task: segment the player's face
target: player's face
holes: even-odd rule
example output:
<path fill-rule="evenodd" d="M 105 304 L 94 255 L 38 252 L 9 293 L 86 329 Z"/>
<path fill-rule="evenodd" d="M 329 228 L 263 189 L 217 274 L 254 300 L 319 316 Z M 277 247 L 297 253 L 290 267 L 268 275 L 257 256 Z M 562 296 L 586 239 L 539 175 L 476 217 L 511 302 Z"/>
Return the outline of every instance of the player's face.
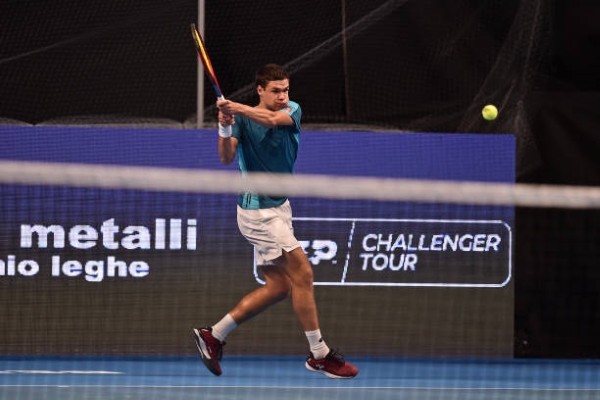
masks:
<path fill-rule="evenodd" d="M 258 86 L 258 93 L 260 97 L 261 104 L 265 107 L 273 111 L 278 111 L 285 107 L 289 101 L 289 82 L 287 78 L 283 80 L 275 81 L 269 81 L 266 87 Z"/>

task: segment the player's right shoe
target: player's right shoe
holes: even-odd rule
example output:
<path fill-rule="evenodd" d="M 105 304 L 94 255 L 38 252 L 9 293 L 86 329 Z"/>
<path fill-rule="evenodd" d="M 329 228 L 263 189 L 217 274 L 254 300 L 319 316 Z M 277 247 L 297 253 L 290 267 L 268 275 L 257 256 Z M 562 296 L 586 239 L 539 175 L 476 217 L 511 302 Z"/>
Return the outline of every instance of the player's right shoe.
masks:
<path fill-rule="evenodd" d="M 326 357 L 322 359 L 315 359 L 311 352 L 308 358 L 305 365 L 308 370 L 321 373 L 331 378 L 354 378 L 358 373 L 358 368 L 355 366 L 344 360 L 343 356 L 334 350 L 330 350 Z"/>
<path fill-rule="evenodd" d="M 207 328 L 193 329 L 194 338 L 203 362 L 207 369 L 215 375 L 220 376 L 222 372 L 219 362 L 222 358 L 222 349 L 225 344 L 212 336 L 212 328 L 208 327 Z"/>

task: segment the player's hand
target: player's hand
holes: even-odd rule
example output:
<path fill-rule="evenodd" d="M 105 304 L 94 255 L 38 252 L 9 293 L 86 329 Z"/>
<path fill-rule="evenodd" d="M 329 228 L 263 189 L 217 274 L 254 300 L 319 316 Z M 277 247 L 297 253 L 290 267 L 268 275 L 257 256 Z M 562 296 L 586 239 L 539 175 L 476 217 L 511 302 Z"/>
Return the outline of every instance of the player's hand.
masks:
<path fill-rule="evenodd" d="M 219 111 L 218 116 L 218 120 L 220 125 L 223 126 L 229 126 L 234 124 L 235 123 L 235 119 L 233 114 L 227 114 L 221 111 Z"/>
<path fill-rule="evenodd" d="M 216 105 L 219 110 L 225 115 L 234 115 L 235 113 L 234 106 L 235 108 L 236 103 L 229 100 L 218 100 Z"/>

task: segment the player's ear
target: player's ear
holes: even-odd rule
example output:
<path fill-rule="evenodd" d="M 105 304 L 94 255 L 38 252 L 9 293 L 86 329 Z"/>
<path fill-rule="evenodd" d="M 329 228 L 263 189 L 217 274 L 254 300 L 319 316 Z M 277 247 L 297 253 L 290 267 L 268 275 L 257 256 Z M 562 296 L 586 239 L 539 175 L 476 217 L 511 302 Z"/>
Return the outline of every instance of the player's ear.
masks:
<path fill-rule="evenodd" d="M 262 86 L 258 85 L 257 88 L 257 92 L 260 97 L 264 91 L 264 88 Z"/>

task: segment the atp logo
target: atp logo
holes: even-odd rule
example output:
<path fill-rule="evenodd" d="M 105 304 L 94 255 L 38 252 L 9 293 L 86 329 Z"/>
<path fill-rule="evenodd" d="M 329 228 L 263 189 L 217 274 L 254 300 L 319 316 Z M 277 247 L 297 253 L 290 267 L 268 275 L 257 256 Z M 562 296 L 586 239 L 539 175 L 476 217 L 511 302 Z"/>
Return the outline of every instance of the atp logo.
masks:
<path fill-rule="evenodd" d="M 299 242 L 307 256 L 312 265 L 319 265 L 323 261 L 331 261 L 333 265 L 338 261 L 334 259 L 337 254 L 338 246 L 336 242 L 331 240 L 301 240 Z"/>

